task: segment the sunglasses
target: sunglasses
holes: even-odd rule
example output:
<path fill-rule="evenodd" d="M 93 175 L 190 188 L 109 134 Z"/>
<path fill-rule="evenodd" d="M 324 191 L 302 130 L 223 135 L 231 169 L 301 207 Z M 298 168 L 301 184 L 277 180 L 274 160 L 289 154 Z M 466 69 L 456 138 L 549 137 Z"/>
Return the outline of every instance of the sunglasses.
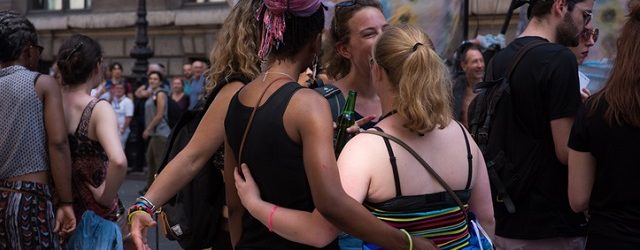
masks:
<path fill-rule="evenodd" d="M 581 10 L 584 22 L 584 25 L 587 25 L 591 20 L 593 15 L 592 10 L 587 9 L 583 10 L 580 8 L 576 6 L 579 10 Z"/>
<path fill-rule="evenodd" d="M 596 42 L 597 42 L 599 35 L 599 30 L 598 28 L 592 29 L 587 29 L 585 28 L 580 34 L 580 40 L 584 42 L 590 40 L 588 39 L 593 39 L 594 44 Z"/>
<path fill-rule="evenodd" d="M 347 1 L 344 1 L 340 2 L 335 5 L 334 25 L 333 29 L 336 30 L 337 30 L 337 25 L 339 21 L 338 18 L 338 12 L 343 10 L 344 9 L 353 7 L 357 5 L 358 4 L 356 0 L 351 0 Z"/>
<path fill-rule="evenodd" d="M 39 45 L 30 45 L 30 47 L 33 47 L 37 49 L 40 55 L 41 53 L 42 55 L 42 53 L 44 49 L 45 48 Z"/>

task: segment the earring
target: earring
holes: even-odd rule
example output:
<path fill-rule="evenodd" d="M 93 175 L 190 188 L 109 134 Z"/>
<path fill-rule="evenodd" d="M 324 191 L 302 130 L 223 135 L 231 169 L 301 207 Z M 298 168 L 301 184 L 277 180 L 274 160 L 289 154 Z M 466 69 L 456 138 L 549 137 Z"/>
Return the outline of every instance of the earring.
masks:
<path fill-rule="evenodd" d="M 318 55 L 316 54 L 314 54 L 314 58 L 312 64 L 312 79 L 316 80 L 315 79 L 317 74 L 318 66 L 318 60 L 319 62 Z"/>

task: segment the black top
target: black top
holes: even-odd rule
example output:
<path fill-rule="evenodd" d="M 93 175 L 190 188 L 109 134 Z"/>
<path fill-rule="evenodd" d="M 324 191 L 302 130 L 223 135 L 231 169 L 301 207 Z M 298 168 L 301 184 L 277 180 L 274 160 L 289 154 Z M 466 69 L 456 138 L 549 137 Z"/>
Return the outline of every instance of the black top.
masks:
<path fill-rule="evenodd" d="M 458 121 L 462 121 L 462 108 L 464 100 L 465 92 L 467 86 L 467 82 L 466 77 L 463 73 L 454 78 L 453 83 L 452 93 L 453 111 L 454 118 Z"/>
<path fill-rule="evenodd" d="M 640 244 L 640 193 L 637 186 L 637 182 L 640 175 L 640 166 L 638 158 L 640 154 L 640 128 L 628 125 L 616 125 L 610 126 L 603 117 L 609 104 L 603 99 L 589 116 L 586 108 L 582 108 L 579 112 L 572 129 L 569 141 L 569 147 L 579 152 L 590 152 L 596 160 L 596 169 L 594 183 L 590 199 L 589 209 L 591 216 L 588 227 L 589 236 L 596 235 L 608 237 L 616 240 Z M 590 108 L 591 99 L 587 104 Z"/>
<path fill-rule="evenodd" d="M 510 79 L 514 114 L 515 118 L 514 131 L 509 131 L 504 154 L 514 163 L 516 168 L 530 168 L 534 169 L 529 179 L 523 180 L 531 183 L 527 197 L 513 197 L 517 210 L 515 214 L 509 214 L 504 205 L 494 205 L 496 221 L 496 234 L 503 237 L 521 239 L 535 239 L 580 236 L 585 234 L 585 220 L 583 215 L 572 212 L 568 203 L 567 188 L 567 167 L 557 159 L 549 121 L 560 118 L 573 117 L 581 104 L 579 92 L 579 84 L 576 59 L 572 52 L 564 46 L 552 42 L 534 48 L 524 56 Z M 519 49 L 536 40 L 545 40 L 539 37 L 522 37 L 513 41 L 491 61 L 493 68 L 493 80 L 502 77 Z M 501 180 L 506 183 L 514 180 Z"/>
<path fill-rule="evenodd" d="M 282 207 L 310 212 L 315 209 L 308 181 L 304 167 L 302 145 L 293 141 L 286 133 L 283 121 L 283 116 L 291 98 L 297 90 L 302 88 L 298 83 L 290 82 L 276 90 L 257 110 L 243 149 L 243 159 L 238 159 L 238 162 L 247 163 L 254 178 L 260 190 L 262 199 Z M 248 213 L 244 213 L 242 220 L 243 233 L 235 249 L 313 249 L 315 248 L 287 240 L 269 231 L 267 227 Z M 237 93 L 231 100 L 225 121 L 226 136 L 234 154 L 237 158 L 242 137 L 253 107 L 247 107 L 240 102 Z M 335 241 L 323 249 L 338 249 Z"/>

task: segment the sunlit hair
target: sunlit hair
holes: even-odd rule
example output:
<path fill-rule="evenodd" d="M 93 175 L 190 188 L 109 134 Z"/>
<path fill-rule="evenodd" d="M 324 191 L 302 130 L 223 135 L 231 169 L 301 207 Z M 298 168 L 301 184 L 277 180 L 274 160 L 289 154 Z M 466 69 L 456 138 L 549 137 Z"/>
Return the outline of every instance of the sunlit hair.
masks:
<path fill-rule="evenodd" d="M 406 24 L 402 24 L 394 26 L 387 27 L 377 42 L 374 48 L 374 60 L 387 74 L 393 88 L 398 92 L 394 103 L 394 107 L 398 113 L 406 122 L 403 126 L 415 132 L 422 133 L 431 131 L 437 127 L 442 129 L 449 124 L 452 118 L 452 111 L 450 105 L 450 77 L 447 67 L 435 51 L 431 39 L 417 27 Z"/>
<path fill-rule="evenodd" d="M 210 55 L 210 60 L 212 64 L 207 75 L 206 96 L 210 94 L 218 82 L 234 73 L 239 73 L 250 79 L 256 78 L 260 71 L 260 60 L 257 55 L 257 49 L 260 38 L 260 29 L 257 21 L 255 17 L 255 13 L 262 3 L 262 1 L 254 0 L 240 0 L 231 10 L 219 32 L 216 44 Z"/>
<path fill-rule="evenodd" d="M 604 117 L 611 126 L 615 125 L 629 124 L 640 128 L 640 64 L 637 59 L 640 58 L 640 5 L 636 5 L 631 12 L 620 33 L 620 36 L 617 41 L 617 53 L 610 76 L 604 88 L 593 96 L 594 100 L 589 107 L 592 113 L 598 107 L 598 103 L 604 99 L 608 104 Z"/>
<path fill-rule="evenodd" d="M 338 44 L 348 44 L 350 37 L 350 32 L 348 22 L 358 11 L 368 7 L 376 8 L 382 12 L 382 8 L 378 0 L 352 0 L 356 3 L 351 6 L 343 7 L 336 6 L 335 13 L 331 22 L 330 35 L 324 47 L 328 49 L 323 52 L 323 62 L 326 66 L 326 73 L 334 79 L 338 79 L 342 78 L 348 74 L 350 70 L 351 64 L 350 60 L 339 54 L 336 49 Z"/>

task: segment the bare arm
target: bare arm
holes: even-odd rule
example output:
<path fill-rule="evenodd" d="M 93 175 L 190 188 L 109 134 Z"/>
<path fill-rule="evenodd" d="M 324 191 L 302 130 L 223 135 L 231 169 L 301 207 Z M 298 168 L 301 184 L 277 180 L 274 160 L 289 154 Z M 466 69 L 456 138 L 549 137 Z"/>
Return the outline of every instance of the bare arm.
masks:
<path fill-rule="evenodd" d="M 94 132 L 95 136 L 107 155 L 109 161 L 107 171 L 107 175 L 103 184 L 104 188 L 100 193 L 91 188 L 94 193 L 94 198 L 101 204 L 107 206 L 111 205 L 116 198 L 117 194 L 126 174 L 127 165 L 127 161 L 119 139 L 118 128 L 115 113 L 109 104 L 105 102 L 99 102 L 94 109 L 92 117 L 92 123 L 95 129 L 89 132 Z"/>
<path fill-rule="evenodd" d="M 559 161 L 565 165 L 568 163 L 568 142 L 569 136 L 574 119 L 573 116 L 569 118 L 563 118 L 552 120 L 550 123 L 553 138 L 555 149 L 556 155 Z"/>
<path fill-rule="evenodd" d="M 229 103 L 232 97 L 243 85 L 241 82 L 233 82 L 226 85 L 215 98 L 205 114 L 189 142 L 182 151 L 177 154 L 175 158 L 171 160 L 153 182 L 145 196 L 159 206 L 165 203 L 183 187 L 193 179 L 224 141 L 224 121 Z M 233 178 L 233 172 L 231 172 L 231 178 Z"/>
<path fill-rule="evenodd" d="M 342 188 L 333 150 L 331 115 L 328 104 L 324 98 L 311 90 L 303 89 L 292 98 L 287 113 L 292 109 L 292 121 L 300 135 L 303 146 L 303 153 L 305 168 L 312 193 L 314 203 L 321 214 L 336 226 L 344 231 L 368 242 L 372 242 L 387 249 L 397 249 L 408 248 L 409 243 L 405 234 L 377 219 L 357 201 L 348 196 Z M 412 237 L 415 249 L 427 249 L 432 247 L 428 241 L 423 238 Z M 285 113 L 285 123 L 287 118 Z"/>
<path fill-rule="evenodd" d="M 43 103 L 44 119 L 44 123 L 47 139 L 47 144 L 52 176 L 57 196 L 64 202 L 72 202 L 71 183 L 71 163 L 70 150 L 68 141 L 65 120 L 60 118 L 64 116 L 62 101 L 61 91 L 55 79 L 49 76 L 42 75 L 37 79 L 36 86 L 36 90 Z M 62 223 L 62 233 L 69 233 L 75 229 L 76 219 L 70 204 L 59 206 L 56 216 L 56 232 Z"/>
<path fill-rule="evenodd" d="M 568 188 L 569 202 L 572 209 L 576 212 L 583 212 L 587 210 L 589 206 L 591 192 L 594 184 L 596 164 L 595 158 L 588 152 L 581 152 L 569 149 L 568 181 Z"/>
<path fill-rule="evenodd" d="M 151 94 L 146 88 L 148 87 L 144 85 L 141 85 L 136 89 L 135 94 L 134 92 L 136 98 L 147 98 L 151 96 Z"/>
<path fill-rule="evenodd" d="M 319 248 L 323 247 L 332 242 L 336 237 L 339 230 L 330 223 L 316 210 L 309 212 L 281 207 L 277 207 L 273 204 L 262 200 L 260 197 L 259 191 L 246 164 L 242 164 L 243 179 L 238 172 L 238 168 L 234 171 L 235 183 L 238 193 L 243 205 L 252 216 L 262 222 L 262 224 L 270 228 L 279 235 L 289 240 Z"/>
<path fill-rule="evenodd" d="M 42 93 L 42 97 L 44 112 L 44 123 L 47 136 L 47 141 L 52 174 L 55 185 L 56 193 L 62 201 L 72 201 L 71 184 L 71 160 L 65 121 L 60 117 L 64 117 L 63 112 L 61 91 L 54 79 L 48 76 L 42 75 L 37 80 L 36 88 Z"/>
<path fill-rule="evenodd" d="M 488 177 L 487 168 L 482 154 L 476 144 L 471 140 L 474 160 L 473 164 L 474 168 L 475 177 L 473 178 L 471 196 L 469 203 L 470 209 L 479 221 L 484 230 L 485 230 L 491 239 L 494 239 L 495 233 L 495 220 L 490 185 Z M 470 138 L 470 135 L 466 135 Z"/>

